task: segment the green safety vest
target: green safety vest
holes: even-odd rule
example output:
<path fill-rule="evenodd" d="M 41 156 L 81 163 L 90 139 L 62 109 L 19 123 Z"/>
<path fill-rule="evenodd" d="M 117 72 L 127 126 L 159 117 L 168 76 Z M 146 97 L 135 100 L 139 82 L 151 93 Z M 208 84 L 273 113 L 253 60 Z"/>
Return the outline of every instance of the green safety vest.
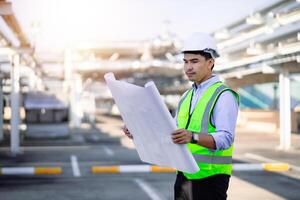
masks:
<path fill-rule="evenodd" d="M 192 132 L 199 133 L 206 133 L 213 134 L 216 129 L 212 123 L 211 118 L 212 112 L 217 100 L 223 91 L 231 91 L 239 102 L 239 97 L 237 93 L 232 90 L 221 82 L 216 82 L 207 89 L 197 103 L 191 115 L 190 116 L 190 112 L 191 102 L 193 94 L 193 89 L 189 90 L 183 98 L 179 104 L 179 108 L 177 117 L 179 129 L 186 129 Z M 192 174 L 183 172 L 185 176 L 189 179 L 199 179 L 207 177 L 218 174 L 226 174 L 231 175 L 232 171 L 232 159 L 233 145 L 229 148 L 225 150 L 221 150 L 211 151 L 207 148 L 196 144 L 188 143 L 187 146 L 193 155 L 200 169 L 198 172 Z"/>

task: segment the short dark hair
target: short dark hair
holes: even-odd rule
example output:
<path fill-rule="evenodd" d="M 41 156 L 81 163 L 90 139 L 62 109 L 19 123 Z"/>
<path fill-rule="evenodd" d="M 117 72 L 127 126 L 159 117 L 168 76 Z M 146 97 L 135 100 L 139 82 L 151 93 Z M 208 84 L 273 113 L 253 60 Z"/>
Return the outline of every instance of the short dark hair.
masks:
<path fill-rule="evenodd" d="M 194 54 L 203 56 L 205 59 L 205 60 L 212 59 L 213 59 L 213 58 L 210 53 L 199 50 L 197 51 L 185 51 L 182 53 L 187 54 Z M 212 67 L 213 70 L 214 66 L 214 64 Z"/>

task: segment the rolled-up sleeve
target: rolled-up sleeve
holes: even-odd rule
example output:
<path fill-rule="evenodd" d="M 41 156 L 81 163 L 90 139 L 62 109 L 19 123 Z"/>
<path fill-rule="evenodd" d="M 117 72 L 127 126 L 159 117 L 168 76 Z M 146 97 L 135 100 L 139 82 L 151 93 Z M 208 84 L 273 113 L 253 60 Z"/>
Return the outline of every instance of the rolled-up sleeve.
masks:
<path fill-rule="evenodd" d="M 235 135 L 235 128 L 239 110 L 238 107 L 238 103 L 232 92 L 228 91 L 226 91 L 222 93 L 217 101 L 212 114 L 212 122 L 215 126 L 216 128 L 216 132 L 211 134 L 214 139 L 216 146 L 216 150 L 223 150 L 227 149 L 233 144 Z"/>

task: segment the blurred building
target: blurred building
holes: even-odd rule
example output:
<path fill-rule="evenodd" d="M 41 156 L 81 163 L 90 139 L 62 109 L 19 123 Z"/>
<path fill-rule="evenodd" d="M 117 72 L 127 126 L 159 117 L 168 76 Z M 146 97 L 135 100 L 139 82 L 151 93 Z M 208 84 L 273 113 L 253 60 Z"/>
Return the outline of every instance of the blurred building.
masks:
<path fill-rule="evenodd" d="M 0 1 L 0 75 L 2 86 L 2 95 L 4 111 L 4 119 L 10 113 L 17 115 L 19 107 L 23 108 L 24 104 L 23 97 L 29 92 L 39 92 L 47 96 L 55 96 L 68 107 L 70 125 L 77 127 L 84 121 L 94 122 L 96 114 L 103 113 L 117 113 L 112 99 L 104 83 L 103 75 L 108 72 L 113 72 L 117 78 L 139 85 L 144 85 L 147 81 L 154 80 L 169 108 L 174 111 L 181 94 L 191 85 L 183 74 L 183 65 L 181 51 L 182 39 L 168 29 L 169 22 L 165 21 L 165 27 L 161 32 L 157 30 L 157 35 L 142 41 L 96 42 L 88 45 L 82 44 L 72 44 L 61 50 L 44 52 L 37 52 L 34 42 L 29 43 L 13 13 L 11 2 Z M 300 102 L 300 74 L 300 2 L 295 0 L 288 0 L 284 1 L 277 1 L 272 5 L 262 10 L 257 10 L 245 18 L 239 20 L 212 33 L 218 42 L 218 47 L 221 53 L 221 58 L 217 59 L 215 70 L 225 82 L 239 92 L 241 96 L 241 113 L 239 121 L 240 126 L 249 128 L 254 130 L 263 128 L 272 132 L 278 132 L 280 127 L 287 131 L 299 132 L 300 128 L 299 106 Z M 38 32 L 39 24 L 35 22 L 32 26 L 33 34 Z M 15 125 L 19 123 L 19 119 L 12 120 Z M 22 114 L 21 119 L 26 120 L 26 115 Z M 286 124 L 290 123 L 291 118 L 291 128 Z"/>
<path fill-rule="evenodd" d="M 244 111 L 241 117 L 246 119 L 250 118 L 255 121 L 254 128 L 267 126 L 271 132 L 279 130 L 280 123 L 278 110 L 286 110 L 288 109 L 279 103 L 284 101 L 284 96 L 291 96 L 284 102 L 292 111 L 292 132 L 299 132 L 299 123 L 300 89 L 299 78 L 300 67 L 299 63 L 300 57 L 300 42 L 299 38 L 300 22 L 300 5 L 298 1 L 282 1 L 265 9 L 256 11 L 246 18 L 239 21 L 227 27 L 223 27 L 213 34 L 218 41 L 218 46 L 223 56 L 218 62 L 219 64 L 216 69 L 222 76 L 228 84 L 237 89 L 241 97 L 241 107 Z"/>

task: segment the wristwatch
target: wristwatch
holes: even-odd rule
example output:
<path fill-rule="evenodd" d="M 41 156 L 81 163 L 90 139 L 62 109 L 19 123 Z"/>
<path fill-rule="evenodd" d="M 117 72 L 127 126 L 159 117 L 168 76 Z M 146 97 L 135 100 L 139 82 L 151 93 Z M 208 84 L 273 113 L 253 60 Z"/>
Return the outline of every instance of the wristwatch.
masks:
<path fill-rule="evenodd" d="M 198 142 L 198 134 L 197 134 L 193 132 L 192 133 L 192 138 L 190 143 L 195 144 L 199 143 Z"/>

